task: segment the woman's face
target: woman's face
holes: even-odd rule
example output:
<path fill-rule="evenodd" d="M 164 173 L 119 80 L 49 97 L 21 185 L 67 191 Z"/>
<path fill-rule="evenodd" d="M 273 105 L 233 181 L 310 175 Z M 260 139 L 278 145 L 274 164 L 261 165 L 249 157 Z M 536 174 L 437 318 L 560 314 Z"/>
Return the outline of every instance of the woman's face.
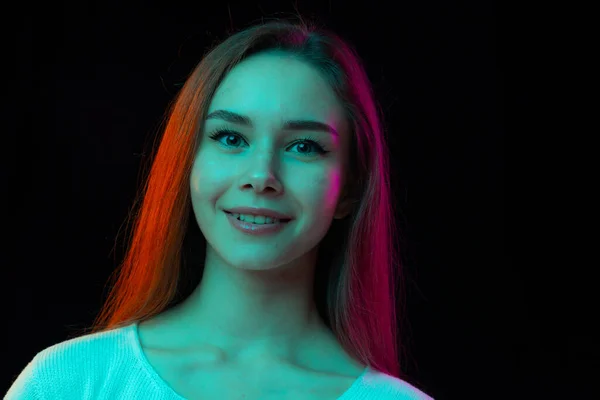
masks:
<path fill-rule="evenodd" d="M 201 122 L 200 143 L 196 154 L 190 179 L 192 205 L 198 224 L 206 239 L 209 248 L 227 264 L 243 269 L 264 270 L 301 262 L 318 244 L 327 232 L 334 217 L 345 217 L 345 210 L 338 208 L 350 138 L 342 107 L 326 82 L 314 68 L 296 59 L 282 53 L 260 53 L 249 58 L 236 66 L 222 81 L 211 101 L 206 120 Z M 236 207 L 258 207 L 272 209 L 294 217 L 282 230 L 274 234 L 259 236 L 248 235 L 234 228 L 223 210 Z M 332 128 L 332 132 L 313 128 L 285 129 L 283 124 L 290 120 L 316 121 Z M 247 117 L 251 121 L 247 124 L 228 121 L 223 116 L 209 117 L 217 110 L 224 110 Z M 219 130 L 231 131 L 217 136 Z"/>

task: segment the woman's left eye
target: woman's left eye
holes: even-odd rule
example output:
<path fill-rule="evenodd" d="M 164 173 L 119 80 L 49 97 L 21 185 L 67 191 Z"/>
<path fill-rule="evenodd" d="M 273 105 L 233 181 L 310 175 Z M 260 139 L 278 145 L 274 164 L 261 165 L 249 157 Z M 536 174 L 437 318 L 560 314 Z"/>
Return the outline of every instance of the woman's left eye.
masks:
<path fill-rule="evenodd" d="M 298 151 L 298 154 L 306 155 L 310 155 L 314 153 L 321 155 L 323 155 L 330 152 L 324 149 L 323 146 L 317 139 L 309 137 L 305 137 L 298 140 L 291 144 L 291 146 L 301 145 L 305 148 L 307 147 L 311 147 L 315 150 L 307 152 Z M 220 140 L 224 137 L 226 138 L 226 142 L 231 138 L 238 138 L 239 140 L 246 141 L 243 136 L 236 132 L 230 130 L 224 129 L 220 129 L 209 135 L 209 138 L 227 147 L 237 148 L 237 144 L 225 143 Z"/>

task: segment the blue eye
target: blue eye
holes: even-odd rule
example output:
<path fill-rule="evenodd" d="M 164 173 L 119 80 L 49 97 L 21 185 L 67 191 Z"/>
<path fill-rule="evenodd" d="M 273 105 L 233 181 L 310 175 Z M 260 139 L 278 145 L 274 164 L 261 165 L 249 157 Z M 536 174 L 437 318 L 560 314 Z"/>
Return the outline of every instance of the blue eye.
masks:
<path fill-rule="evenodd" d="M 238 148 L 237 143 L 233 143 L 228 139 L 238 138 L 241 140 L 246 141 L 243 136 L 236 132 L 228 129 L 218 129 L 210 134 L 209 138 L 228 148 Z M 313 149 L 313 151 L 304 152 L 302 151 L 297 152 L 298 154 L 305 155 L 311 155 L 315 153 L 322 155 L 329 153 L 317 139 L 310 137 L 305 137 L 297 140 L 291 144 L 291 146 L 298 145 L 304 145 L 304 148 Z M 224 136 L 227 143 L 223 143 L 221 140 Z"/>

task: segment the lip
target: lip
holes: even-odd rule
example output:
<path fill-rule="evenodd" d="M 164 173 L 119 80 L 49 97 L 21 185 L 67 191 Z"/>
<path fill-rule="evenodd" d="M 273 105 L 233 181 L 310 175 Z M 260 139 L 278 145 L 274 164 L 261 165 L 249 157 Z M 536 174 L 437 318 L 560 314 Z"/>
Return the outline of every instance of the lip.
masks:
<path fill-rule="evenodd" d="M 224 209 L 225 212 L 234 213 L 255 215 L 268 216 L 266 217 L 276 218 L 280 220 L 284 219 L 291 220 L 294 218 L 289 215 L 270 209 L 249 207 L 236 207 L 229 209 Z"/>
<path fill-rule="evenodd" d="M 247 222 L 239 220 L 231 214 L 227 212 L 224 212 L 232 226 L 243 233 L 251 235 L 259 236 L 273 234 L 277 233 L 284 229 L 291 221 L 284 222 L 280 222 L 273 224 L 266 224 L 260 225 Z"/>

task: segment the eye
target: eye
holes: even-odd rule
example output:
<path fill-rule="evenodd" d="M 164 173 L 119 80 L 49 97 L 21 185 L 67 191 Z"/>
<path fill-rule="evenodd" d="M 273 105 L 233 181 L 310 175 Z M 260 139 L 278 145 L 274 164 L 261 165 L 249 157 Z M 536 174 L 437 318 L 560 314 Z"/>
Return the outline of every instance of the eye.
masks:
<path fill-rule="evenodd" d="M 293 142 L 290 146 L 300 145 L 298 147 L 301 151 L 295 152 L 302 155 L 315 155 L 313 154 L 323 155 L 329 153 L 329 151 L 325 150 L 323 145 L 315 138 L 309 137 L 304 137 Z M 235 138 L 246 142 L 245 138 L 240 134 L 234 131 L 227 129 L 218 129 L 209 134 L 209 138 L 228 148 L 237 148 L 236 142 Z M 225 138 L 225 143 L 220 139 Z M 310 151 L 303 151 L 307 149 Z"/>

